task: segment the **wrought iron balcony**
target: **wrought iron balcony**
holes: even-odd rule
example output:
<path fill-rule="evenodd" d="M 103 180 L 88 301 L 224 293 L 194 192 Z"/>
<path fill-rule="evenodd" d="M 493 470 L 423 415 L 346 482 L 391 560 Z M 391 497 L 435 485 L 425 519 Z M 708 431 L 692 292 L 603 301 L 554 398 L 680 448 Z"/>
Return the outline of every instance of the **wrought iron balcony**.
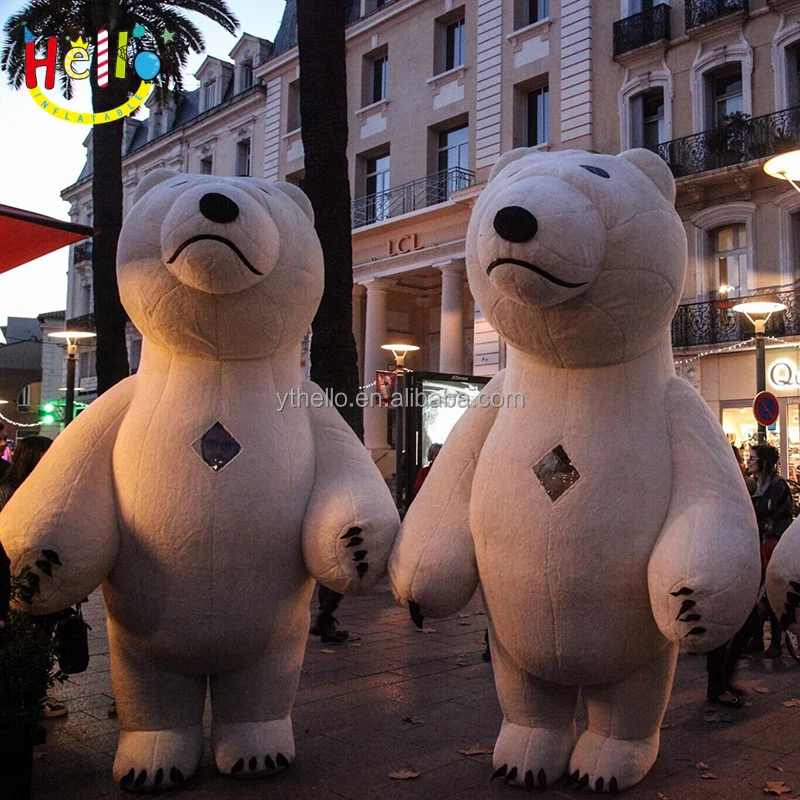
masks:
<path fill-rule="evenodd" d="M 92 257 L 92 241 L 88 241 L 75 245 L 73 253 L 73 264 L 76 264 L 87 261 L 91 261 Z"/>
<path fill-rule="evenodd" d="M 357 228 L 441 203 L 449 200 L 453 192 L 467 188 L 474 183 L 475 177 L 473 172 L 462 168 L 451 168 L 389 189 L 385 191 L 360 198 L 353 202 L 351 209 L 352 228 Z"/>
<path fill-rule="evenodd" d="M 720 18 L 736 13 L 749 11 L 749 0 L 686 0 L 685 11 L 685 22 L 687 30 L 712 22 Z"/>
<path fill-rule="evenodd" d="M 720 127 L 690 136 L 660 144 L 657 151 L 670 167 L 675 177 L 681 177 L 770 156 L 800 147 L 800 106 L 751 119 L 742 113 L 731 114 Z"/>
<path fill-rule="evenodd" d="M 730 344 L 751 339 L 755 334 L 753 325 L 744 315 L 732 310 L 732 306 L 742 298 L 679 305 L 672 322 L 672 345 L 676 348 L 722 344 Z M 772 315 L 766 326 L 767 335 L 778 337 L 789 336 L 800 336 L 800 284 L 778 287 L 773 291 L 761 290 L 756 294 L 747 296 L 746 300 L 776 300 L 788 306 L 785 312 Z"/>
<path fill-rule="evenodd" d="M 613 53 L 615 58 L 623 54 L 659 41 L 670 41 L 670 6 L 666 3 L 661 3 L 648 10 L 638 13 L 615 22 L 614 27 Z"/>

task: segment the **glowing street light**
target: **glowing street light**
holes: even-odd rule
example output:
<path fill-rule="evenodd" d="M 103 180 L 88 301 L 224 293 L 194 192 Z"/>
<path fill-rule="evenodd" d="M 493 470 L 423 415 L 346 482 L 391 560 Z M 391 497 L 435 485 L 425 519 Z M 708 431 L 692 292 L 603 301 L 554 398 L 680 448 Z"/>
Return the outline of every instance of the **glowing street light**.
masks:
<path fill-rule="evenodd" d="M 67 356 L 67 381 L 65 403 L 65 417 L 64 421 L 65 427 L 72 421 L 74 413 L 75 379 L 77 349 L 79 340 L 93 338 L 96 333 L 88 331 L 64 330 L 47 333 L 50 337 L 64 340 L 66 344 Z"/>

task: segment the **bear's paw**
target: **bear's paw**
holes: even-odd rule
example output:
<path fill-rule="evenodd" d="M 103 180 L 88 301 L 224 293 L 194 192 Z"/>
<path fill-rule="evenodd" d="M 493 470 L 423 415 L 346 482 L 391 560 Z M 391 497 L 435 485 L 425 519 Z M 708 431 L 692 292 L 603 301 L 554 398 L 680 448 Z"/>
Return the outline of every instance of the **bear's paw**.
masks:
<path fill-rule="evenodd" d="M 213 723 L 212 743 L 216 764 L 221 773 L 238 778 L 258 778 L 278 773 L 289 767 L 294 760 L 295 754 L 294 738 L 290 718 L 278 720 L 234 723 Z"/>
<path fill-rule="evenodd" d="M 589 788 L 597 792 L 615 793 L 631 787 L 640 782 L 650 770 L 658 754 L 659 734 L 640 739 L 617 739 L 586 730 L 580 737 L 570 760 L 567 783 L 579 789 Z"/>

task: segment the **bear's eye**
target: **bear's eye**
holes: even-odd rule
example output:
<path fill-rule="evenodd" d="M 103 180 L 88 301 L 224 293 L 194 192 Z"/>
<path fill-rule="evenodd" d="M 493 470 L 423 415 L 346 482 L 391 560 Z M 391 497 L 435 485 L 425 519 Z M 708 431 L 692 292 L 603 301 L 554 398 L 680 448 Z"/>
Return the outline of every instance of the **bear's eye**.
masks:
<path fill-rule="evenodd" d="M 579 165 L 584 169 L 597 176 L 608 179 L 611 177 L 606 171 L 601 168 L 595 166 L 587 165 Z"/>

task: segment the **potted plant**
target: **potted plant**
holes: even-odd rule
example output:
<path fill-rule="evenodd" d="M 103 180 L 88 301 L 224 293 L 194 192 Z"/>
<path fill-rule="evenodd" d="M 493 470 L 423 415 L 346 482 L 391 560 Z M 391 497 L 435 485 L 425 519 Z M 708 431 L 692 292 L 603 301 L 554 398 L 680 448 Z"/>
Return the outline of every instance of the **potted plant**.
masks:
<path fill-rule="evenodd" d="M 36 577 L 27 569 L 11 579 L 11 607 L 4 627 L 0 632 L 0 776 L 0 800 L 23 800 L 30 797 L 33 747 L 45 742 L 45 730 L 38 724 L 41 717 L 39 702 L 46 689 L 63 677 L 60 672 L 53 672 L 55 653 L 52 631 L 37 621 L 27 610 Z"/>
<path fill-rule="evenodd" d="M 752 125 L 750 117 L 747 113 L 737 111 L 723 117 L 718 127 L 708 132 L 705 136 L 705 147 L 715 163 L 707 165 L 707 168 L 712 168 L 731 165 L 747 160 L 747 151 Z"/>

